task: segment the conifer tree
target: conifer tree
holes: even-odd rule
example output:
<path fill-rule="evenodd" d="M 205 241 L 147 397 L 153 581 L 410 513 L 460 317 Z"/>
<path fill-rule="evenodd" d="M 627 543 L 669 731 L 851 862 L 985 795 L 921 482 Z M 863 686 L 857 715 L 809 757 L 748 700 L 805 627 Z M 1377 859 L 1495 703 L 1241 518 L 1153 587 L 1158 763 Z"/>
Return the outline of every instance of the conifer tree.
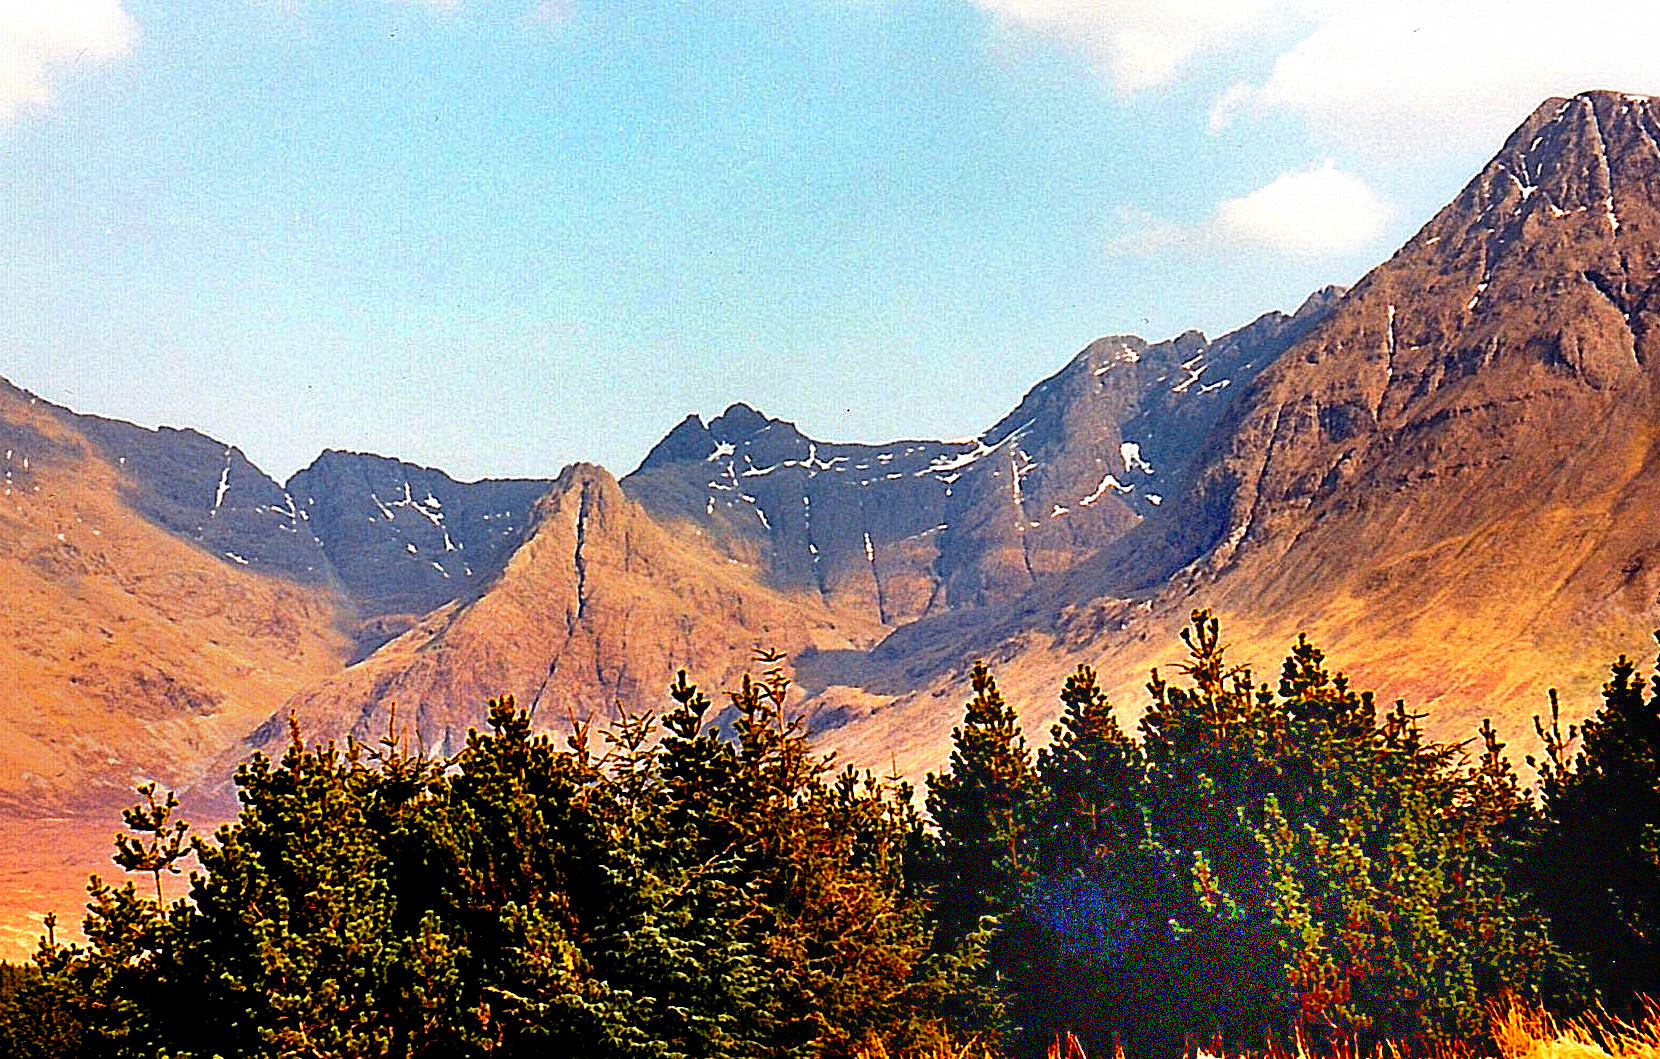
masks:
<path fill-rule="evenodd" d="M 1163 877 L 1162 858 L 1149 841 L 1144 762 L 1136 744 L 1124 733 L 1091 668 L 1081 665 L 1060 691 L 1063 713 L 1051 730 L 1051 743 L 1037 754 L 1037 777 L 1043 793 L 1033 826 L 1034 875 L 1002 933 L 997 952 L 1008 976 L 1012 1022 L 1022 1027 L 1024 1049 L 1036 1052 L 1069 1032 L 1109 1055 L 1114 1038 L 1135 1038 L 1120 1016 L 1145 1017 L 1149 1006 L 1137 1002 L 1140 953 L 1160 928 L 1142 913 L 1157 904 L 1149 884 Z"/>
<path fill-rule="evenodd" d="M 1172 894 L 1169 950 L 1151 955 L 1152 966 L 1166 968 L 1175 1020 L 1198 1032 L 1213 1027 L 1244 1043 L 1268 1027 L 1288 1031 L 1298 1026 L 1360 1042 L 1388 1037 L 1429 1042 L 1484 1032 L 1486 1002 L 1503 991 L 1536 1001 L 1571 978 L 1572 969 L 1550 945 L 1544 923 L 1509 886 L 1515 851 L 1510 838 L 1527 804 L 1489 726 L 1480 758 L 1467 764 L 1458 749 L 1426 742 L 1401 703 L 1380 726 L 1370 694 L 1355 692 L 1341 675 L 1329 673 L 1319 650 L 1300 637 L 1283 666 L 1277 688 L 1257 684 L 1246 669 L 1228 665 L 1216 619 L 1200 610 L 1183 636 L 1190 649 L 1183 688 L 1152 680 L 1153 704 L 1142 722 L 1154 837 L 1191 881 L 1191 905 Z"/>
<path fill-rule="evenodd" d="M 1001 917 L 1017 902 L 1021 886 L 1035 868 L 1031 842 L 1031 822 L 1037 808 L 1038 788 L 1031 758 L 1014 711 L 1005 702 L 987 665 L 977 661 L 971 669 L 972 698 L 967 705 L 962 723 L 954 729 L 949 772 L 928 775 L 927 809 L 939 832 L 940 840 L 935 942 L 936 950 L 950 950 L 975 930 L 983 917 Z"/>
<path fill-rule="evenodd" d="M 1088 864 L 1098 870 L 1120 870 L 1119 862 L 1140 846 L 1147 836 L 1144 765 L 1140 750 L 1119 725 L 1112 704 L 1099 687 L 1094 669 L 1082 664 L 1068 678 L 1060 694 L 1064 712 L 1052 728 L 1050 744 L 1038 752 L 1036 773 L 1045 798 L 1034 830 L 1040 871 L 1051 874 L 1077 870 Z"/>
<path fill-rule="evenodd" d="M 509 697 L 489 703 L 487 732 L 470 732 L 464 750 L 446 762 L 410 754 L 393 731 L 377 748 L 304 745 L 296 733 L 280 762 L 258 757 L 238 772 L 239 818 L 191 847 L 202 862 L 187 899 L 163 908 L 134 888 L 93 881 L 87 948 L 43 950 L 31 1011 L 49 1012 L 56 996 L 84 1056 L 456 1057 L 568 1055 L 667 1059 L 846 1058 L 865 1048 L 933 1048 L 941 1042 L 942 998 L 962 992 L 955 962 L 930 957 L 923 900 L 902 876 L 918 824 L 906 791 L 864 774 L 832 773 L 783 712 L 788 683 L 779 665 L 733 690 L 734 736 L 707 722 L 711 702 L 681 674 L 664 720 L 626 713 L 595 740 L 582 724 L 559 746 Z M 176 861 L 184 831 L 170 816 L 175 802 L 149 789 L 128 820 L 146 838 L 121 844 L 123 865 L 156 875 Z"/>
<path fill-rule="evenodd" d="M 1561 730 L 1556 692 L 1551 690 L 1551 725 L 1534 718 L 1547 751 L 1539 767 L 1543 819 L 1525 873 L 1550 916 L 1557 942 L 1583 960 L 1606 1005 L 1628 1011 L 1635 995 L 1660 996 L 1660 665 L 1649 683 L 1648 694 L 1634 662 L 1621 654 L 1602 689 L 1602 707 L 1579 726 Z"/>

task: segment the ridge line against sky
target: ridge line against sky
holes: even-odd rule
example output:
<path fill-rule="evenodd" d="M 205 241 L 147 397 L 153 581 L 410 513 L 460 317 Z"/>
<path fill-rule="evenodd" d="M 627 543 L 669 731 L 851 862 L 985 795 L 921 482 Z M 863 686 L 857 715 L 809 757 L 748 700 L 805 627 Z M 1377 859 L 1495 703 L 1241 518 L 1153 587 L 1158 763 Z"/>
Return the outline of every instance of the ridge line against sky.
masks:
<path fill-rule="evenodd" d="M 979 432 L 1095 336 L 1124 332 L 1158 340 L 1195 326 L 1215 336 L 1332 282 L 1350 284 L 1432 216 L 1543 98 L 1594 88 L 1660 92 L 1660 8 L 1622 1 L 1579 15 L 1537 2 L 1297 0 L 737 0 L 715 13 L 662 4 L 559 0 L 0 0 L 0 232 L 11 275 L 0 296 L 0 376 L 83 412 L 197 428 L 236 445 L 282 479 L 327 447 L 375 451 L 471 476 L 549 476 L 575 458 L 624 472 L 679 418 L 743 400 L 816 436 L 867 440 Z"/>

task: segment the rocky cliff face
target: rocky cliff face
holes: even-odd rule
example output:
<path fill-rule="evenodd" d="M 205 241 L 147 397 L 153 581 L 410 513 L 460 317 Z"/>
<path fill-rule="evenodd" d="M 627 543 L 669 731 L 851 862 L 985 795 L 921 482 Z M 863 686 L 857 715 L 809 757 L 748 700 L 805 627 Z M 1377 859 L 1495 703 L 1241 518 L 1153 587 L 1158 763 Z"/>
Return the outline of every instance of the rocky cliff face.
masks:
<path fill-rule="evenodd" d="M 189 431 L 153 430 L 72 414 L 0 385 L 1 667 L 14 691 L 0 720 L 0 809 L 50 806 L 148 774 L 185 784 L 253 747 L 278 748 L 292 708 L 309 735 L 379 736 L 392 710 L 427 748 L 453 750 L 493 694 L 515 692 L 551 727 L 622 703 L 652 705 L 680 665 L 711 687 L 733 678 L 759 644 L 794 654 L 815 727 L 852 762 L 920 774 L 940 763 L 973 657 L 991 659 L 1029 734 L 1045 730 L 1063 674 L 1080 661 L 1097 666 L 1133 715 L 1148 665 L 1168 663 L 1190 606 L 1222 610 L 1237 658 L 1269 666 L 1304 628 L 1363 684 L 1429 709 L 1432 733 L 1462 739 L 1486 711 L 1511 738 L 1526 733 L 1547 684 L 1563 685 L 1570 705 L 1588 706 L 1606 657 L 1645 648 L 1660 602 L 1660 102 L 1601 91 L 1545 103 L 1448 207 L 1350 292 L 1321 291 L 1293 316 L 1274 313 L 1213 342 L 1193 332 L 1160 344 L 1119 336 L 1094 342 L 976 439 L 829 444 L 740 404 L 708 422 L 689 415 L 620 486 L 597 467 L 571 467 L 555 481 L 456 482 L 440 472 L 373 456 L 330 453 L 280 487 L 228 446 Z"/>
<path fill-rule="evenodd" d="M 1340 292 L 1333 289 L 1312 296 L 1294 317 L 1274 312 L 1212 343 L 1195 331 L 1155 345 L 1130 335 L 1100 339 L 1031 391 L 1016 409 L 975 439 L 955 442 L 912 440 L 879 445 L 833 444 L 810 439 L 788 422 L 771 419 L 740 403 L 707 424 L 691 415 L 666 436 L 622 485 L 658 518 L 689 523 L 709 533 L 733 554 L 760 563 L 775 584 L 816 591 L 835 607 L 858 610 L 892 626 L 953 608 L 983 606 L 1010 600 L 1123 534 L 1183 485 L 1198 444 L 1233 397 L 1287 346 L 1319 321 Z"/>
<path fill-rule="evenodd" d="M 224 561 L 304 583 L 317 584 L 329 581 L 330 566 L 293 500 L 284 489 L 246 459 L 241 450 L 195 431 L 168 427 L 152 430 L 124 422 L 88 415 L 41 403 L 61 423 L 94 446 L 103 459 L 116 465 L 127 481 L 122 493 L 138 514 L 164 529 L 199 544 Z"/>
<path fill-rule="evenodd" d="M 0 718 L 0 812 L 59 811 L 125 794 L 143 776 L 180 786 L 198 779 L 203 761 L 273 710 L 291 691 L 339 668 L 347 646 L 338 626 L 346 603 L 315 577 L 278 577 L 247 558 L 227 554 L 253 519 L 249 504 L 268 495 L 253 476 L 232 507 L 229 487 L 214 510 L 215 486 L 201 495 L 202 465 L 238 469 L 235 451 L 184 432 L 157 433 L 73 416 L 10 386 L 0 385 L 0 586 L 0 666 L 8 691 Z M 284 537 L 260 556 L 304 556 Z M 181 472 L 159 488 L 157 475 L 171 465 Z"/>
<path fill-rule="evenodd" d="M 475 592 L 493 577 L 527 536 L 535 503 L 552 485 L 548 480 L 488 480 L 460 483 L 441 471 L 383 457 L 330 450 L 290 479 L 286 492 L 338 581 L 366 620 L 359 633 L 361 655 L 411 625 L 416 618 L 448 602 Z"/>
<path fill-rule="evenodd" d="M 1057 581 L 967 625 L 945 621 L 916 622 L 839 676 L 864 690 L 925 686 L 844 733 L 849 743 L 875 745 L 898 738 L 937 746 L 949 733 L 948 721 L 916 726 L 936 694 L 954 702 L 967 656 L 1000 658 L 1016 696 L 1035 703 L 1032 725 L 1043 725 L 1061 674 L 1081 660 L 1103 668 L 1133 711 L 1148 665 L 1172 659 L 1173 634 L 1195 604 L 1223 610 L 1241 658 L 1269 666 L 1305 628 L 1364 683 L 1428 709 L 1433 733 L 1464 739 L 1482 714 L 1494 715 L 1507 738 L 1525 739 L 1548 684 L 1563 685 L 1577 708 L 1591 707 L 1600 667 L 1618 651 L 1642 650 L 1660 614 L 1660 467 L 1655 320 L 1660 279 L 1660 104 L 1648 98 L 1599 92 L 1545 102 L 1461 194 L 1241 391 L 1200 446 L 1186 487 L 1168 492 L 1161 508 Z"/>
<path fill-rule="evenodd" d="M 714 691 L 749 665 L 756 648 L 846 650 L 870 646 L 879 631 L 874 622 L 836 614 L 815 593 L 768 588 L 757 581 L 755 571 L 712 547 L 699 534 L 673 532 L 657 523 L 600 468 L 578 464 L 564 471 L 537 505 L 524 542 L 482 593 L 441 606 L 373 655 L 297 696 L 251 739 L 251 745 L 277 749 L 287 737 L 286 711 L 295 710 L 307 735 L 379 737 L 397 706 L 399 723 L 426 746 L 447 754 L 460 746 L 468 728 L 482 724 L 487 698 L 511 692 L 554 728 L 574 717 L 611 717 L 618 702 L 634 707 L 660 704 L 677 669 L 686 668 Z"/>

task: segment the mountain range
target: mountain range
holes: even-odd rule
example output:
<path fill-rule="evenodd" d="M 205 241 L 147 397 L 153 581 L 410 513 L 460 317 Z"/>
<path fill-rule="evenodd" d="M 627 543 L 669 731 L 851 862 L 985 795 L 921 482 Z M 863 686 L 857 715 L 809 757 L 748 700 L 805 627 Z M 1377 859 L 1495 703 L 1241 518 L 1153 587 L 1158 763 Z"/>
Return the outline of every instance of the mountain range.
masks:
<path fill-rule="evenodd" d="M 68 411 L 9 386 L 0 387 L 1 668 L 13 691 L 0 718 L 0 827 L 9 835 L 0 929 L 31 936 L 27 911 L 75 905 L 74 885 L 114 823 L 109 807 L 142 777 L 190 790 L 204 813 L 223 812 L 226 776 L 247 753 L 281 751 L 292 715 L 308 738 L 377 737 L 390 725 L 437 754 L 455 750 L 491 695 L 514 692 L 550 729 L 626 707 L 656 706 L 678 667 L 712 688 L 737 678 L 759 645 L 788 652 L 810 730 L 849 762 L 918 776 L 942 764 L 972 659 L 990 660 L 1032 737 L 1047 729 L 1062 676 L 1080 661 L 1097 667 L 1128 714 L 1138 713 L 1148 669 L 1179 657 L 1173 634 L 1195 605 L 1218 610 L 1238 660 L 1271 666 L 1304 629 L 1358 682 L 1424 710 L 1432 735 L 1462 740 L 1489 714 L 1507 739 L 1524 740 L 1551 684 L 1573 711 L 1590 708 L 1601 665 L 1619 651 L 1644 652 L 1660 607 L 1660 405 L 1660 100 L 1607 91 L 1545 101 L 1451 203 L 1349 291 L 1331 287 L 1215 340 L 1193 331 L 1159 343 L 1124 334 L 1094 341 L 976 438 L 866 444 L 824 442 L 744 404 L 682 420 L 620 481 L 599 466 L 573 465 L 551 479 L 466 481 L 382 456 L 328 451 L 284 484 L 270 479 L 233 446 L 188 430 L 153 430 Z"/>

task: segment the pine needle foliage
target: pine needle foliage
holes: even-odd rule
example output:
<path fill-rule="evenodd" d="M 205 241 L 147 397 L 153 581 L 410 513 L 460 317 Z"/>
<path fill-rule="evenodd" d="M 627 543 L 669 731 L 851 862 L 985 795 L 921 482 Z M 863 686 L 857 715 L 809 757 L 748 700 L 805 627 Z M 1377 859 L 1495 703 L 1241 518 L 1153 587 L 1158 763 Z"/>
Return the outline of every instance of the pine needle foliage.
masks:
<path fill-rule="evenodd" d="M 1534 718 L 1546 752 L 1535 764 L 1539 772 L 1543 820 L 1529 859 L 1527 876 L 1550 915 L 1560 944 L 1583 960 L 1604 1003 L 1617 1011 L 1633 1011 L 1638 995 L 1660 996 L 1660 664 L 1646 686 L 1634 662 L 1622 654 L 1612 666 L 1597 713 L 1563 733 L 1555 689 L 1550 692 L 1550 723 Z"/>
<path fill-rule="evenodd" d="M 1030 752 L 1020 731 L 1015 712 L 1005 701 L 987 665 L 977 661 L 969 673 L 973 696 L 966 707 L 962 723 L 953 730 L 949 771 L 928 776 L 927 810 L 940 835 L 940 859 L 936 909 L 936 950 L 952 949 L 975 931 L 983 919 L 1001 917 L 1012 907 L 1033 868 L 1032 823 L 1040 794 Z"/>
<path fill-rule="evenodd" d="M 188 899 L 169 904 L 93 879 L 84 947 L 47 946 L 38 962 L 40 982 L 61 986 L 81 1038 L 71 1054 L 134 1057 L 615 1056 L 702 1059 L 845 1056 L 872 1046 L 931 1049 L 946 1033 L 936 1014 L 954 965 L 931 958 L 922 899 L 903 878 L 920 823 L 903 786 L 835 767 L 810 749 L 786 710 L 788 685 L 777 656 L 764 656 L 767 672 L 730 693 L 728 735 L 710 721 L 711 701 L 681 674 L 663 718 L 628 714 L 598 733 L 581 724 L 562 745 L 538 731 L 510 697 L 490 702 L 487 726 L 448 761 L 410 752 L 393 731 L 376 747 L 305 744 L 296 733 L 280 762 L 258 756 L 238 772 L 239 818 L 190 846 L 200 861 Z M 149 791 L 128 819 L 142 835 L 122 847 L 135 869 L 165 872 L 177 858 L 172 802 Z"/>
<path fill-rule="evenodd" d="M 1154 671 L 1135 740 L 1087 666 L 1069 676 L 1049 744 L 1033 756 L 988 667 L 977 663 L 946 771 L 928 776 L 925 819 L 905 783 L 840 768 L 804 740 L 781 657 L 769 653 L 718 705 L 680 673 L 661 716 L 624 712 L 602 728 L 578 722 L 562 741 L 537 730 L 509 696 L 489 703 L 486 726 L 448 760 L 410 751 L 395 726 L 375 745 L 292 742 L 277 762 L 258 755 L 236 775 L 241 814 L 210 837 L 190 834 L 171 795 L 141 787 L 114 857 L 138 882 L 90 881 L 85 946 L 59 946 L 49 931 L 30 969 L 0 973 L 0 1054 L 34 1057 L 459 1057 L 567 1055 L 669 1059 L 808 1059 L 909 1054 L 1041 1055 L 1052 1046 L 1163 1059 L 1206 1046 L 1240 1054 L 1270 1038 L 1333 1054 L 1463 1055 L 1492 1040 L 1491 1000 L 1577 1012 L 1660 987 L 1660 671 L 1647 684 L 1625 657 L 1614 664 L 1598 715 L 1563 733 L 1553 692 L 1538 806 L 1518 781 L 1490 724 L 1465 746 L 1431 742 L 1402 702 L 1382 712 L 1300 636 L 1271 683 L 1231 660 L 1214 616 L 1194 611 L 1172 680 Z M 160 881 L 195 856 L 188 898 L 165 903 Z"/>
<path fill-rule="evenodd" d="M 1049 1025 L 1028 1024 L 1029 1047 L 1073 1030 L 1097 1053 L 1120 1043 L 1138 1054 L 1175 1054 L 1193 1037 L 1249 1048 L 1268 1032 L 1306 1035 L 1358 1047 L 1386 1039 L 1435 1044 L 1485 1032 L 1484 1001 L 1505 989 L 1530 1000 L 1560 992 L 1573 970 L 1552 946 L 1543 920 L 1510 883 L 1531 808 L 1490 730 L 1473 761 L 1460 748 L 1430 743 L 1400 703 L 1380 721 L 1372 698 L 1328 670 L 1320 650 L 1299 637 L 1273 685 L 1230 661 L 1215 617 L 1197 610 L 1182 635 L 1189 653 L 1172 682 L 1153 672 L 1139 746 L 1124 737 L 1086 671 L 1067 684 L 1062 722 L 1038 769 L 1049 800 L 1033 842 L 1047 851 L 1044 873 L 1027 892 L 1025 975 L 1014 991 L 1044 997 L 1026 1010 L 1053 1014 Z M 1079 924 L 1092 925 L 1100 941 L 1077 945 Z"/>

